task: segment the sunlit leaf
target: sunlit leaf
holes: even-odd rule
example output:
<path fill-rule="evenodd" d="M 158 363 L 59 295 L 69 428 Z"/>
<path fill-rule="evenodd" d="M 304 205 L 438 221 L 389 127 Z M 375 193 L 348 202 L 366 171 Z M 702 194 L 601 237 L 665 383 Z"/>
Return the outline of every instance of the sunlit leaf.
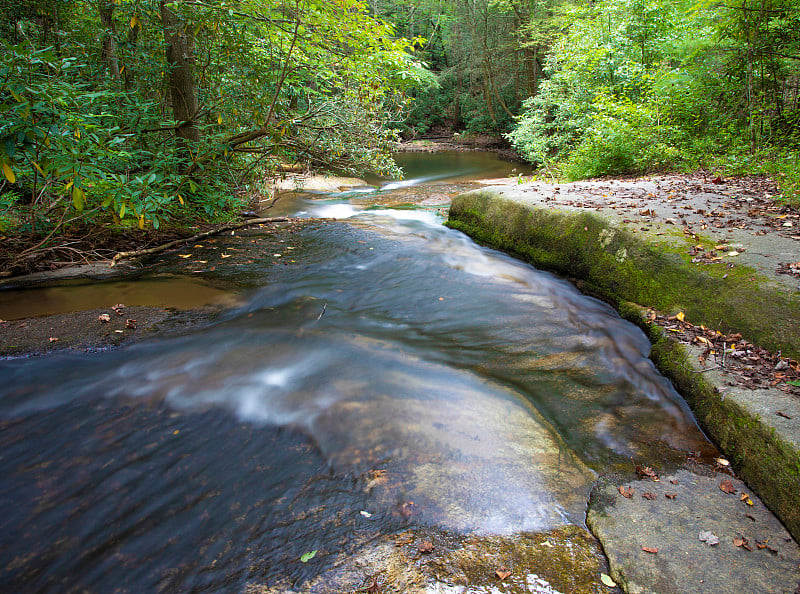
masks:
<path fill-rule="evenodd" d="M 616 587 L 617 584 L 614 581 L 611 577 L 604 573 L 601 573 L 601 580 L 603 584 L 609 587 Z"/>
<path fill-rule="evenodd" d="M 314 550 L 315 551 L 311 551 L 304 554 L 300 557 L 300 562 L 305 563 L 314 558 L 318 551 Z"/>
<path fill-rule="evenodd" d="M 3 172 L 7 180 L 11 183 L 15 183 L 16 179 L 15 174 L 13 170 L 7 161 L 3 161 L 2 166 Z"/>
<path fill-rule="evenodd" d="M 72 201 L 74 208 L 78 211 L 83 211 L 85 204 L 85 193 L 83 189 L 73 185 L 72 192 Z"/>

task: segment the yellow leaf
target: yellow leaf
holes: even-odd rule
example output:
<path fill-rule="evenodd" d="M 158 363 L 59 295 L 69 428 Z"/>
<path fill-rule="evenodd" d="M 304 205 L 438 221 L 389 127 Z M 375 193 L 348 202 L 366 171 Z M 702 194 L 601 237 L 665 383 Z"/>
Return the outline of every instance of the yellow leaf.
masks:
<path fill-rule="evenodd" d="M 220 124 L 220 126 L 222 122 L 222 118 L 221 115 L 218 115 L 218 119 L 217 120 L 218 124 Z"/>
<path fill-rule="evenodd" d="M 682 322 L 685 320 L 685 316 L 684 312 L 679 312 L 676 316 L 677 319 Z"/>
<path fill-rule="evenodd" d="M 15 183 L 16 178 L 13 170 L 7 161 L 3 161 L 2 166 L 3 172 L 7 180 L 11 183 Z"/>
<path fill-rule="evenodd" d="M 44 176 L 46 176 L 46 175 L 38 163 L 34 161 L 32 161 L 33 164 L 38 171 Z"/>
<path fill-rule="evenodd" d="M 124 217 L 126 210 L 126 204 L 123 203 L 120 210 L 120 219 L 124 218 Z"/>
<path fill-rule="evenodd" d="M 137 26 L 140 25 L 140 21 L 138 15 L 135 15 L 131 18 L 130 23 L 130 28 L 133 29 Z"/>
<path fill-rule="evenodd" d="M 184 201 L 183 197 L 179 194 L 177 196 L 181 205 L 184 205 Z"/>
<path fill-rule="evenodd" d="M 143 215 L 140 215 L 138 221 L 138 225 L 140 229 L 144 229 L 145 220 Z"/>
<path fill-rule="evenodd" d="M 72 191 L 72 199 L 73 205 L 77 211 L 82 211 L 85 205 L 85 194 L 83 189 L 73 186 Z"/>
<path fill-rule="evenodd" d="M 65 192 L 71 190 L 69 189 L 73 186 L 74 180 L 71 180 L 65 187 Z"/>

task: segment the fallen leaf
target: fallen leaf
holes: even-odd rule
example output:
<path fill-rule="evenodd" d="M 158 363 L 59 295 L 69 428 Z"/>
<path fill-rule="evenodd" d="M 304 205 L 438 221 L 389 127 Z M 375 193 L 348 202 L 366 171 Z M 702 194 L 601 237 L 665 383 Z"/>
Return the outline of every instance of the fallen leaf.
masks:
<path fill-rule="evenodd" d="M 315 551 L 311 551 L 304 554 L 300 557 L 300 562 L 305 563 L 314 558 L 318 551 L 314 550 Z"/>
<path fill-rule="evenodd" d="M 715 458 L 715 462 L 720 466 L 726 467 L 730 465 L 730 463 L 727 459 L 721 458 Z"/>
<path fill-rule="evenodd" d="M 227 254 L 224 253 L 222 254 L 221 255 L 222 258 L 227 258 L 231 257 L 231 254 Z"/>
<path fill-rule="evenodd" d="M 782 411 L 777 411 L 776 414 L 777 415 L 787 419 L 791 419 L 792 417 L 789 415 L 788 415 Z"/>
<path fill-rule="evenodd" d="M 616 587 L 617 584 L 615 583 L 611 577 L 604 573 L 601 573 L 601 580 L 603 584 L 611 588 Z"/>
<path fill-rule="evenodd" d="M 366 518 L 371 518 L 372 516 L 372 514 L 366 511 L 362 510 L 361 512 L 360 510 L 360 515 Z"/>
<path fill-rule="evenodd" d="M 643 551 L 649 553 L 654 554 L 658 553 L 658 549 L 654 547 L 651 547 L 643 546 L 641 547 Z"/>
<path fill-rule="evenodd" d="M 496 570 L 495 573 L 500 580 L 504 580 L 509 577 L 512 573 L 506 566 L 502 566 Z"/>
<path fill-rule="evenodd" d="M 426 540 L 421 542 L 418 547 L 418 552 L 425 554 L 432 553 L 434 549 L 434 544 L 430 541 Z"/>
<path fill-rule="evenodd" d="M 682 322 L 685 321 L 685 316 L 684 312 L 679 312 L 676 316 L 677 319 Z"/>
<path fill-rule="evenodd" d="M 178 254 L 178 257 L 186 259 L 192 256 L 192 254 Z"/>
<path fill-rule="evenodd" d="M 101 314 L 98 316 L 98 320 L 102 323 L 106 323 L 110 322 L 110 318 L 111 319 L 109 314 Z"/>
<path fill-rule="evenodd" d="M 749 545 L 749 544 L 748 540 L 744 537 L 736 537 L 733 542 L 733 543 L 736 547 L 740 547 L 745 549 L 749 551 L 752 551 L 752 549 Z"/>
<path fill-rule="evenodd" d="M 649 500 L 653 500 L 657 499 L 657 495 L 651 492 L 646 492 L 642 494 L 642 497 Z"/>
<path fill-rule="evenodd" d="M 721 482 L 719 486 L 719 489 L 728 494 L 732 494 L 736 493 L 736 489 L 733 486 L 730 480 L 726 479 Z"/>
<path fill-rule="evenodd" d="M 649 478 L 655 482 L 657 482 L 660 480 L 656 472 L 652 468 L 648 466 L 643 466 L 635 465 L 635 469 L 637 474 L 640 478 Z"/>
<path fill-rule="evenodd" d="M 60 339 L 56 337 L 50 337 L 49 340 L 50 343 L 53 343 L 58 341 Z"/>
<path fill-rule="evenodd" d="M 706 543 L 707 545 L 712 546 L 719 544 L 719 538 L 710 531 L 704 531 L 699 534 L 699 540 Z"/>
<path fill-rule="evenodd" d="M 126 319 L 125 326 L 128 329 L 136 329 L 137 325 L 137 320 L 133 319 Z"/>
<path fill-rule="evenodd" d="M 628 486 L 619 486 L 618 489 L 621 495 L 626 498 L 631 499 L 635 490 L 632 487 Z"/>
<path fill-rule="evenodd" d="M 744 501 L 747 505 L 753 506 L 754 504 L 748 494 L 744 493 L 743 492 L 740 498 L 740 501 Z"/>
<path fill-rule="evenodd" d="M 674 500 L 676 498 L 677 494 L 675 493 L 665 493 L 665 496 L 666 498 Z"/>

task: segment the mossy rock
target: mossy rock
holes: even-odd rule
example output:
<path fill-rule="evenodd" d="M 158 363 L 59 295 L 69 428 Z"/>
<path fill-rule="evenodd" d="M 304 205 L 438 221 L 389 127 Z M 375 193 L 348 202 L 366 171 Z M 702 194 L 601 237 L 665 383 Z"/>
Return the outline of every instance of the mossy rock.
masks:
<path fill-rule="evenodd" d="M 676 247 L 675 238 L 654 237 L 650 241 L 631 234 L 605 218 L 585 211 L 553 209 L 528 205 L 504 197 L 490 190 L 480 190 L 456 196 L 453 200 L 447 225 L 464 232 L 480 242 L 516 255 L 538 267 L 564 275 L 576 281 L 581 289 L 617 305 L 623 301 L 630 301 L 668 312 L 683 311 L 690 321 L 727 332 L 740 332 L 752 342 L 800 359 L 800 297 L 786 291 L 755 270 L 742 266 L 728 268 L 724 264 L 699 266 L 692 264 L 683 246 Z"/>

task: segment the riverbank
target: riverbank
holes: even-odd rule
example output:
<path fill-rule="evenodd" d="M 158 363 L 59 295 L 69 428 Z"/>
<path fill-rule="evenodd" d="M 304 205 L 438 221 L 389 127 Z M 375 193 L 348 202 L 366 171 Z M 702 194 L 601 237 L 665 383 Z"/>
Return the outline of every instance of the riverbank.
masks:
<path fill-rule="evenodd" d="M 167 253 L 151 254 L 113 264 L 109 258 L 86 264 L 38 272 L 22 276 L 0 279 L 0 290 L 13 291 L 13 299 L 41 303 L 41 311 L 35 314 L 11 315 L 0 310 L 0 357 L 17 357 L 34 356 L 61 350 L 81 350 L 86 351 L 116 347 L 153 337 L 181 333 L 213 320 L 225 308 L 236 305 L 236 291 L 224 277 L 224 270 L 247 265 L 250 257 L 243 249 L 225 253 L 216 246 L 218 238 L 211 235 L 200 242 L 181 242 Z M 229 232 L 225 244 L 245 244 L 257 240 L 260 247 L 270 253 L 282 251 L 282 241 L 308 222 L 300 218 L 269 224 L 259 224 Z"/>
<path fill-rule="evenodd" d="M 509 161 L 529 164 L 511 145 L 507 140 L 501 137 L 486 135 L 474 135 L 455 133 L 449 136 L 404 140 L 396 145 L 396 152 L 414 152 L 433 153 L 449 151 L 482 151 L 495 153 Z"/>
<path fill-rule="evenodd" d="M 474 239 L 571 278 L 580 288 L 615 305 L 622 315 L 643 328 L 653 343 L 651 358 L 687 400 L 704 430 L 720 448 L 745 484 L 717 489 L 740 496 L 742 516 L 756 492 L 796 538 L 800 537 L 800 369 L 797 359 L 800 342 L 800 285 L 796 272 L 800 258 L 799 214 L 795 209 L 770 201 L 773 190 L 767 179 L 725 179 L 699 174 L 566 184 L 488 182 L 487 188 L 455 197 L 447 225 L 470 234 Z M 698 524 L 693 506 L 683 510 L 693 520 L 676 523 L 674 514 L 652 513 L 647 526 L 669 544 L 669 555 L 661 551 L 657 563 L 641 542 L 642 518 L 633 522 L 625 505 L 625 484 L 613 482 L 590 506 L 589 521 L 611 560 L 612 574 L 629 591 L 673 591 L 683 591 L 676 576 L 687 572 L 687 560 L 693 559 L 694 571 L 707 572 L 714 562 L 701 562 L 691 550 L 699 528 L 718 524 L 719 516 Z M 764 544 L 761 537 L 745 534 L 746 524 L 724 530 L 732 542 Z M 653 492 L 644 475 L 635 490 Z M 717 476 L 714 484 L 724 485 L 724 477 Z"/>

